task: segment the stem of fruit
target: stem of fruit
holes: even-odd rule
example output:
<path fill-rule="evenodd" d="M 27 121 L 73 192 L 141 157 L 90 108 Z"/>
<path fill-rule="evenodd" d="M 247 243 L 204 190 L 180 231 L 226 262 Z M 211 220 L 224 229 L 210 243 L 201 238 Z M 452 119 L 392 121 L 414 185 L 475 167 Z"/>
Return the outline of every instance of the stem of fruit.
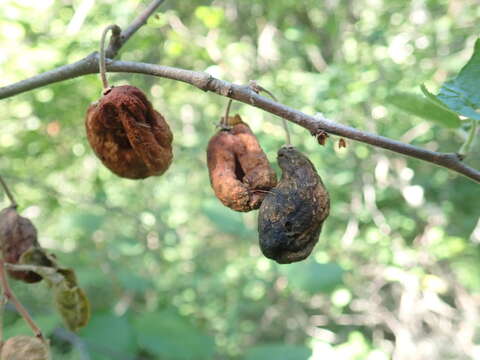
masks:
<path fill-rule="evenodd" d="M 258 93 L 260 92 L 264 92 L 268 95 L 276 102 L 278 102 L 277 98 L 268 90 L 260 85 L 255 81 L 250 81 L 250 86 L 252 90 Z M 282 118 L 282 123 L 285 131 L 286 137 L 286 145 L 290 146 L 291 144 L 291 139 L 289 130 L 288 125 L 286 120 Z"/>
<path fill-rule="evenodd" d="M 459 157 L 465 158 L 469 152 L 475 138 L 477 130 L 478 120 L 473 119 L 469 119 L 471 120 L 471 127 L 466 140 L 460 149 L 458 153 Z"/>
<path fill-rule="evenodd" d="M 106 36 L 110 30 L 115 34 L 116 33 L 120 33 L 121 31 L 120 27 L 117 25 L 113 24 L 106 27 L 103 32 L 102 35 L 100 43 L 99 67 L 99 71 L 104 90 L 107 90 L 109 87 L 108 81 L 106 76 L 105 43 Z"/>
<path fill-rule="evenodd" d="M 8 281 L 5 268 L 5 263 L 2 257 L 0 260 L 0 282 L 3 292 L 4 301 L 10 301 L 14 305 L 18 312 L 23 318 L 27 323 L 32 330 L 36 337 L 40 339 L 42 342 L 46 343 L 45 339 L 40 328 L 36 324 L 28 312 L 25 308 L 16 297 L 10 287 Z"/>
<path fill-rule="evenodd" d="M 11 206 L 15 208 L 17 207 L 17 204 L 12 194 L 3 178 L 0 175 L 0 182 L 4 190 L 6 195 L 10 201 L 11 202 Z"/>
<path fill-rule="evenodd" d="M 223 128 L 225 128 L 229 126 L 229 122 L 228 117 L 229 119 L 229 114 L 232 102 L 233 102 L 233 99 L 229 99 L 225 112 L 224 118 L 222 120 L 221 124 Z"/>

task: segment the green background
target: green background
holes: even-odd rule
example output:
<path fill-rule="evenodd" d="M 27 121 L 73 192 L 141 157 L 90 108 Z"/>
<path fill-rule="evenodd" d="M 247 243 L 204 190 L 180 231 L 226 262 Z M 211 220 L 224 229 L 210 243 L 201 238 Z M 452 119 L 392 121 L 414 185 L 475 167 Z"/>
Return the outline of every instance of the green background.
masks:
<path fill-rule="evenodd" d="M 41 245 L 55 252 L 64 266 L 73 266 L 92 303 L 92 322 L 76 335 L 65 330 L 55 311 L 46 284 L 14 284 L 14 290 L 50 338 L 55 359 L 83 360 L 184 359 L 472 359 L 480 353 L 478 321 L 480 317 L 479 186 L 466 178 L 433 165 L 347 140 L 347 149 L 338 149 L 338 137 L 331 137 L 324 148 L 304 129 L 290 124 L 293 143 L 311 158 L 330 193 L 332 209 L 313 254 L 303 263 L 280 266 L 262 256 L 258 246 L 256 212 L 240 214 L 222 206 L 210 188 L 204 150 L 226 105 L 226 99 L 175 81 L 135 74 L 110 74 L 109 79 L 113 85 L 132 84 L 146 91 L 155 108 L 165 116 L 174 134 L 174 162 L 163 176 L 135 182 L 116 177 L 100 164 L 87 143 L 83 122 L 86 108 L 102 94 L 99 76 L 91 75 L 40 88 L 0 102 L 0 171 L 14 191 L 22 213 L 37 225 Z M 274 93 L 281 102 L 312 115 L 319 112 L 339 122 L 436 151 L 455 152 L 463 144 L 467 123 L 458 119 L 409 106 L 421 97 L 421 83 L 435 94 L 445 81 L 455 76 L 472 55 L 480 13 L 477 1 L 396 0 L 320 1 L 166 1 L 155 16 L 123 47 L 118 58 L 198 70 L 241 85 L 253 79 Z M 113 22 L 125 28 L 148 2 L 75 0 L 24 1 L 0 0 L 0 87 L 80 59 L 98 48 L 102 29 Z M 232 110 L 250 124 L 277 172 L 276 151 L 285 142 L 280 119 L 245 104 L 233 103 Z M 30 333 L 9 304 L 4 325 L 6 335 Z M 480 167 L 478 142 L 465 161 L 476 168 Z"/>

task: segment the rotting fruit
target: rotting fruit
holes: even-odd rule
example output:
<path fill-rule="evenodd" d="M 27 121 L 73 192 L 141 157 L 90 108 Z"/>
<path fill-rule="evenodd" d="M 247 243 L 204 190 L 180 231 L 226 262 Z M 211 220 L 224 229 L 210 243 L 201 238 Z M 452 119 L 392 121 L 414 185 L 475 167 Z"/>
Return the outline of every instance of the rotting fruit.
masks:
<path fill-rule="evenodd" d="M 210 139 L 207 150 L 207 160 L 211 184 L 217 198 L 226 206 L 236 211 L 246 212 L 254 209 L 258 209 L 269 190 L 276 185 L 276 174 L 270 165 L 266 156 L 248 125 L 242 121 L 239 115 L 228 118 L 227 127 L 222 129 Z"/>
<path fill-rule="evenodd" d="M 260 246 L 264 255 L 282 264 L 300 261 L 309 256 L 318 240 L 323 224 L 329 213 L 330 205 L 329 195 L 323 183 L 314 166 L 306 156 L 292 146 L 283 146 L 278 152 L 278 163 L 282 171 L 282 176 L 278 184 L 264 199 L 259 212 L 258 227 Z"/>
<path fill-rule="evenodd" d="M 15 206 L 11 206 L 0 211 L 0 245 L 4 261 L 7 263 L 18 264 L 21 255 L 31 248 L 40 246 L 37 239 L 37 233 L 36 229 L 30 220 L 19 215 Z M 34 272 L 30 271 L 13 271 L 9 270 L 8 272 L 11 277 L 28 283 L 32 283 L 41 281 L 42 277 Z"/>
<path fill-rule="evenodd" d="M 0 360 L 50 360 L 49 346 L 38 338 L 30 336 L 18 335 L 6 340 L 2 347 L 0 355 Z"/>
<path fill-rule="evenodd" d="M 85 123 L 88 141 L 96 154 L 107 168 L 120 177 L 132 179 L 140 179 L 152 176 L 162 175 L 169 167 L 173 158 L 172 147 L 173 134 L 163 116 L 155 110 L 143 92 L 134 86 L 125 85 L 108 89 L 98 103 L 91 104 L 88 109 Z"/>

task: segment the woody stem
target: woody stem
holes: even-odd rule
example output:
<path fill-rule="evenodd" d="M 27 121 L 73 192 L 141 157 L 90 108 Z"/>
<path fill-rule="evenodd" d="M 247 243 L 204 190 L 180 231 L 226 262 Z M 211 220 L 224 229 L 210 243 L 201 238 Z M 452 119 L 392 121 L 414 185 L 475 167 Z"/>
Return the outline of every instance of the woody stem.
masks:
<path fill-rule="evenodd" d="M 40 328 L 36 324 L 28 312 L 25 308 L 16 297 L 10 287 L 8 281 L 5 269 L 5 261 L 0 257 L 0 283 L 3 290 L 3 295 L 5 299 L 9 301 L 14 305 L 18 312 L 23 318 L 27 323 L 32 330 L 36 337 L 45 343 L 46 341 L 44 337 Z"/>
<path fill-rule="evenodd" d="M 10 201 L 11 202 L 11 206 L 15 208 L 17 207 L 17 204 L 14 198 L 13 194 L 12 194 L 3 178 L 0 175 L 0 183 L 2 186 L 4 190 L 6 195 Z"/>

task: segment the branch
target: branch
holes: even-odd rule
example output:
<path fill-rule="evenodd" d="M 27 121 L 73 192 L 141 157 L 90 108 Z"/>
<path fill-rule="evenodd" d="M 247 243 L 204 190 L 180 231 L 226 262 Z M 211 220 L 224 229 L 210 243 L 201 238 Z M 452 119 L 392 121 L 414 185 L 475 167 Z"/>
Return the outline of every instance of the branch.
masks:
<path fill-rule="evenodd" d="M 41 330 L 34 321 L 26 309 L 16 297 L 9 285 L 5 269 L 5 264 L 4 260 L 0 257 L 0 282 L 3 292 L 3 296 L 13 304 L 19 313 L 27 323 L 37 338 L 39 338 L 42 342 L 47 343 L 43 335 Z"/>
<path fill-rule="evenodd" d="M 52 83 L 68 79 L 87 74 L 91 74 L 92 66 L 98 66 L 98 52 L 93 52 L 84 58 L 74 63 L 60 67 L 51 71 L 49 71 L 18 83 L 19 87 L 14 84 L 3 87 L 1 92 L 0 99 L 8 97 Z M 116 28 L 112 33 L 109 45 L 106 51 L 107 58 L 114 58 L 120 49 L 128 40 L 141 26 L 145 24 L 148 18 L 165 0 L 154 0 L 144 10 L 140 15 L 138 15 L 126 29 L 120 32 Z"/>
<path fill-rule="evenodd" d="M 277 102 L 273 101 L 254 92 L 251 87 L 233 84 L 213 77 L 207 73 L 145 63 L 118 61 L 108 61 L 107 70 L 111 72 L 117 72 L 138 73 L 166 78 L 187 83 L 205 91 L 210 91 L 262 109 L 292 122 L 309 130 L 312 135 L 320 135 L 322 131 L 365 143 L 429 162 L 439 166 L 452 170 L 480 183 L 480 171 L 465 165 L 456 153 L 442 153 L 429 150 L 418 147 L 385 137 L 366 132 L 329 120 L 322 115 L 312 116 Z M 84 75 L 98 73 L 98 55 L 94 53 L 75 63 L 58 68 L 8 86 L 0 88 L 0 99 L 8 97 L 50 84 Z"/>
<path fill-rule="evenodd" d="M 148 19 L 152 14 L 165 0 L 153 0 L 144 10 L 126 29 L 121 32 L 119 36 L 112 36 L 109 46 L 106 51 L 106 56 L 109 58 L 113 58 L 117 55 L 119 50 L 138 29 L 146 23 Z"/>
<path fill-rule="evenodd" d="M 2 176 L 0 176 L 0 183 L 7 197 L 10 201 L 11 203 L 11 207 L 16 208 L 18 206 L 13 195 L 7 185 Z"/>

